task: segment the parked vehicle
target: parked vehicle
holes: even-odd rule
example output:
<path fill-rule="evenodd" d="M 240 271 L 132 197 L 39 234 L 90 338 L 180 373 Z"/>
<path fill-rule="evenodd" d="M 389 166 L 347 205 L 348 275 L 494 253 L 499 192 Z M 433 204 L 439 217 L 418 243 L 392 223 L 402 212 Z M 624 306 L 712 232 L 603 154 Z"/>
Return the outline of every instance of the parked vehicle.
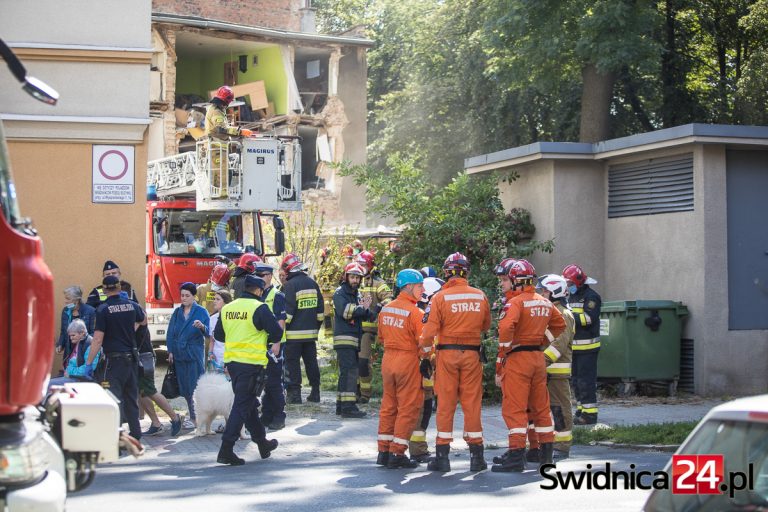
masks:
<path fill-rule="evenodd" d="M 717 484 L 721 493 L 705 494 L 698 492 L 687 494 L 673 493 L 672 489 L 654 490 L 643 507 L 644 512 L 655 512 L 710 511 L 714 512 L 739 511 L 768 511 L 768 394 L 754 397 L 738 399 L 715 407 L 705 416 L 675 453 L 675 455 L 722 455 L 723 466 L 719 472 L 723 480 Z M 664 470 L 672 476 L 672 480 L 683 478 L 682 482 L 678 480 L 677 485 L 689 486 L 699 482 L 707 484 L 714 478 L 718 478 L 716 464 L 697 466 L 678 463 L 679 467 L 673 468 L 674 457 Z"/>

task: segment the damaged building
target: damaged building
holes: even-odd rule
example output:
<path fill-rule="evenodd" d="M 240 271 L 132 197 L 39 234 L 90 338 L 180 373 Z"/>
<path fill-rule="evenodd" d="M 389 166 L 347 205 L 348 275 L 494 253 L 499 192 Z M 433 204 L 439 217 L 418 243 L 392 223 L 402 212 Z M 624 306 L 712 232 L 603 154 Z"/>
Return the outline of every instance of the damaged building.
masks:
<path fill-rule="evenodd" d="M 365 204 L 362 190 L 349 179 L 337 176 L 332 164 L 338 162 L 364 163 L 366 158 L 366 85 L 367 75 L 366 50 L 374 43 L 354 31 L 336 35 L 318 34 L 315 29 L 314 11 L 308 0 L 229 2 L 224 1 L 154 0 L 152 4 L 152 55 L 148 149 L 149 161 L 194 150 L 195 140 L 201 136 L 204 105 L 218 87 L 225 84 L 233 87 L 239 105 L 230 111 L 236 124 L 265 133 L 300 136 L 302 140 L 302 196 L 306 205 L 319 205 L 329 225 L 365 224 Z"/>

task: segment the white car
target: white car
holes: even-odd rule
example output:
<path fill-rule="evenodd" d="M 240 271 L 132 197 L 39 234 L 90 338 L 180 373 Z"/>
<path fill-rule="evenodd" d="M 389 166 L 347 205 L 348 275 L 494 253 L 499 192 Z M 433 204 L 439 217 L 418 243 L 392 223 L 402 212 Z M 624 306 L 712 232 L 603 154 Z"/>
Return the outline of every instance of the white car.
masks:
<path fill-rule="evenodd" d="M 674 455 L 722 455 L 722 468 L 705 460 L 697 463 L 671 459 L 664 470 L 671 476 L 668 489 L 654 490 L 643 507 L 644 512 L 735 511 L 768 511 L 768 394 L 739 399 L 714 407 L 700 422 Z M 708 495 L 698 491 L 702 488 L 706 490 L 717 488 L 717 492 Z M 680 488 L 692 493 L 682 494 Z M 677 484 L 677 492 L 673 492 L 673 487 Z M 691 489 L 699 484 L 704 487 Z M 722 473 L 722 481 L 717 473 Z"/>

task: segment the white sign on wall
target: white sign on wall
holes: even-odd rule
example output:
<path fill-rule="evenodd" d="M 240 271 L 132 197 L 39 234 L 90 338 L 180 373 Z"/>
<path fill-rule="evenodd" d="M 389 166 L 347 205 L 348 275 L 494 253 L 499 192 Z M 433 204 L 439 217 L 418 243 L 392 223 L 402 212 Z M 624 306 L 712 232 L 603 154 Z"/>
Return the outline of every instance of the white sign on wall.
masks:
<path fill-rule="evenodd" d="M 135 203 L 135 186 L 134 182 L 135 176 L 135 146 L 96 145 L 92 145 L 92 203 Z"/>

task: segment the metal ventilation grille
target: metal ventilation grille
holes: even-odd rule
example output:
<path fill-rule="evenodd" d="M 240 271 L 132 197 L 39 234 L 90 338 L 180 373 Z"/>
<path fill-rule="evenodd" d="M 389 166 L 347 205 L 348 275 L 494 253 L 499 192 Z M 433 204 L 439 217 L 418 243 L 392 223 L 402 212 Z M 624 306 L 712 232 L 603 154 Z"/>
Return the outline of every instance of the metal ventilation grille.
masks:
<path fill-rule="evenodd" d="M 646 160 L 629 164 L 610 166 L 608 172 L 608 218 L 628 216 L 647 215 L 670 212 L 694 210 L 693 169 L 693 154 L 682 156 Z"/>

